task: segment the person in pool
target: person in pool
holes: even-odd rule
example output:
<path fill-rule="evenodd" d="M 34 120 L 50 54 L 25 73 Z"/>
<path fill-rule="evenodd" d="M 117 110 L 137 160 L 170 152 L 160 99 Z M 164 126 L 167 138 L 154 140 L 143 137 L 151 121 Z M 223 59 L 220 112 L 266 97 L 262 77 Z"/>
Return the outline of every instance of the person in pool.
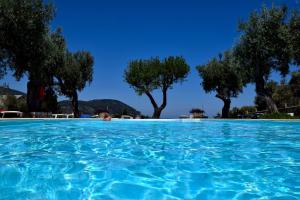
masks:
<path fill-rule="evenodd" d="M 112 118 L 111 117 L 107 112 L 106 115 L 105 113 L 102 119 L 104 121 L 111 121 Z"/>
<path fill-rule="evenodd" d="M 100 112 L 99 114 L 99 118 L 103 120 L 104 121 L 110 121 L 111 119 L 111 118 L 110 114 L 106 111 L 104 112 Z"/>

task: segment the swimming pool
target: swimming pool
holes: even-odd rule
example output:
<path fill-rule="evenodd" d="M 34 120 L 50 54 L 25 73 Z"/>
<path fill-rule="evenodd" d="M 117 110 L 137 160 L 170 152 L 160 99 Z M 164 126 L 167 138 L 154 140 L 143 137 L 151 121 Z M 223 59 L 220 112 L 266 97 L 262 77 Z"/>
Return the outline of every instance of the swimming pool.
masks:
<path fill-rule="evenodd" d="M 127 199 L 254 199 L 300 199 L 300 122 L 276 121 L 244 121 L 222 120 L 182 121 L 118 121 L 105 122 L 94 120 L 10 120 L 0 122 L 0 199 Z"/>

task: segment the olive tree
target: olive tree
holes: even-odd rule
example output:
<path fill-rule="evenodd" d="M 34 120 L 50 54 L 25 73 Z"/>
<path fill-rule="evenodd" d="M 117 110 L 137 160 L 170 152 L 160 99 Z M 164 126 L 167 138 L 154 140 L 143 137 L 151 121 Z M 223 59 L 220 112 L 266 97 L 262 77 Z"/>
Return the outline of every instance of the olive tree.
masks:
<path fill-rule="evenodd" d="M 202 78 L 202 85 L 205 92 L 216 92 L 216 97 L 222 100 L 224 104 L 222 111 L 222 118 L 228 118 L 230 109 L 231 99 L 233 97 L 237 97 L 240 92 L 242 92 L 243 86 L 244 86 L 243 77 L 238 65 L 230 52 L 224 52 L 224 56 L 220 56 L 220 59 L 215 58 L 210 61 L 206 64 L 197 67 L 199 74 Z"/>
<path fill-rule="evenodd" d="M 49 33 L 45 38 L 45 52 L 49 52 L 44 57 L 40 67 L 30 72 L 30 77 L 35 77 L 31 79 L 30 78 L 27 84 L 27 99 L 28 109 L 31 111 L 50 111 L 55 112 L 56 108 L 55 103 L 56 99 L 57 99 L 53 88 L 55 84 L 54 78 L 64 67 L 66 55 L 66 43 L 64 37 L 63 37 L 60 29 L 59 29 L 52 33 Z M 41 95 L 41 90 L 44 91 Z M 49 100 L 52 102 L 49 105 Z"/>
<path fill-rule="evenodd" d="M 292 49 L 293 64 L 297 65 L 298 67 L 300 64 L 300 14 L 298 11 L 294 11 L 292 14 L 292 16 L 289 25 L 290 41 L 290 45 Z M 292 73 L 289 83 L 290 86 L 294 96 L 296 97 L 300 97 L 300 71 L 296 71 Z"/>
<path fill-rule="evenodd" d="M 188 74 L 190 69 L 184 58 L 176 56 L 177 57 L 170 56 L 161 61 L 158 57 L 145 60 L 136 60 L 129 62 L 128 66 L 124 73 L 124 79 L 135 91 L 139 95 L 145 94 L 149 98 L 154 110 L 152 118 L 160 118 L 161 112 L 166 107 L 167 103 L 167 91 L 172 88 L 174 84 L 180 82 L 184 81 Z M 162 94 L 162 102 L 159 106 L 152 94 L 152 92 L 157 89 L 161 90 Z"/>
<path fill-rule="evenodd" d="M 0 35 L 1 63 L 5 62 L 8 66 L 14 70 L 14 74 L 17 79 L 19 79 L 23 76 L 25 72 L 31 72 L 36 70 L 44 60 L 46 53 L 43 51 L 45 46 L 45 39 L 46 38 L 50 29 L 49 25 L 54 15 L 54 10 L 52 4 L 46 4 L 41 0 L 0 0 Z"/>
<path fill-rule="evenodd" d="M 41 104 L 41 99 L 37 97 L 39 88 L 43 88 L 49 84 L 49 82 L 52 78 L 49 70 L 53 71 L 53 66 L 57 67 L 56 56 L 53 56 L 54 50 L 53 46 L 56 42 L 52 40 L 57 33 L 51 33 L 50 28 L 50 23 L 54 15 L 54 8 L 52 4 L 46 3 L 42 0 L 0 0 L 0 75 L 4 73 L 7 68 L 10 68 L 13 72 L 17 80 L 20 80 L 24 75 L 28 75 L 27 94 L 27 105 L 30 111 L 38 111 Z"/>
<path fill-rule="evenodd" d="M 300 71 L 295 71 L 297 72 L 293 72 L 291 78 L 289 82 L 289 85 L 293 94 L 294 97 L 300 97 Z"/>
<path fill-rule="evenodd" d="M 56 76 L 59 84 L 59 89 L 62 94 L 70 98 L 72 102 L 72 107 L 75 119 L 79 117 L 78 100 L 78 91 L 82 91 L 85 87 L 87 83 L 91 83 L 93 79 L 93 71 L 94 59 L 90 53 L 83 51 L 78 52 L 74 53 L 67 52 L 65 56 L 65 60 L 64 67 L 60 68 Z"/>
<path fill-rule="evenodd" d="M 283 77 L 289 72 L 289 65 L 291 61 L 291 51 L 289 43 L 288 12 L 287 7 L 277 7 L 273 6 L 272 8 L 263 7 L 260 12 L 253 11 L 248 19 L 248 20 L 239 24 L 239 28 L 241 35 L 238 42 L 235 47 L 235 55 L 238 59 L 244 71 L 246 71 L 250 82 L 255 83 L 257 96 L 264 99 L 270 112 L 278 112 L 276 104 L 266 90 L 266 83 L 268 82 L 271 72 L 276 71 L 280 72 Z"/>
<path fill-rule="evenodd" d="M 296 10 L 295 9 L 291 16 L 291 18 L 289 21 L 288 27 L 289 29 L 289 43 L 292 50 L 293 65 L 294 64 L 299 66 L 300 64 L 300 13 Z"/>

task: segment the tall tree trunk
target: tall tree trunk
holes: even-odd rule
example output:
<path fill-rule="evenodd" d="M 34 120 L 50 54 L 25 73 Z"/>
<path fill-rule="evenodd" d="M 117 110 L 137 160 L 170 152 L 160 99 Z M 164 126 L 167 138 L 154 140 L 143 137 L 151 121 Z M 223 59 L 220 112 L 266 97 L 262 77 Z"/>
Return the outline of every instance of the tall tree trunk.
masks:
<path fill-rule="evenodd" d="M 46 104 L 46 111 L 49 112 L 56 113 L 57 111 L 58 105 L 57 101 L 57 97 L 55 93 L 55 92 L 51 86 L 48 86 L 48 88 L 45 92 L 45 96 L 44 101 Z"/>
<path fill-rule="evenodd" d="M 151 94 L 150 92 L 146 92 L 146 94 L 149 98 L 154 109 L 154 111 L 152 117 L 154 119 L 159 119 L 161 114 L 162 110 L 165 109 L 165 108 L 167 104 L 167 88 L 163 88 L 162 90 L 163 96 L 163 101 L 161 105 L 161 106 L 158 107 L 158 106 L 155 100 Z"/>
<path fill-rule="evenodd" d="M 79 118 L 79 114 L 78 101 L 78 96 L 77 91 L 74 91 L 72 97 L 72 108 L 73 110 L 74 118 Z"/>
<path fill-rule="evenodd" d="M 267 108 L 270 113 L 277 113 L 278 111 L 277 105 L 276 105 L 274 101 L 268 93 L 265 88 L 265 82 L 263 78 L 257 78 L 256 81 L 256 90 L 257 96 L 258 96 L 265 100 L 266 104 L 267 104 Z"/>
<path fill-rule="evenodd" d="M 225 99 L 224 101 L 223 99 L 224 105 L 222 109 L 222 118 L 229 118 L 229 114 L 230 110 L 231 100 L 229 99 Z"/>
<path fill-rule="evenodd" d="M 27 84 L 27 103 L 26 101 L 27 105 L 28 112 L 37 112 L 41 110 L 40 105 L 39 92 L 38 90 L 40 86 L 39 81 L 31 80 L 29 80 Z"/>
<path fill-rule="evenodd" d="M 228 118 L 229 116 L 231 102 L 230 98 L 227 98 L 221 95 L 217 94 L 216 97 L 222 100 L 224 104 L 222 110 L 222 118 Z"/>
<path fill-rule="evenodd" d="M 153 119 L 159 119 L 161 114 L 161 111 L 163 111 L 159 108 L 154 108 L 154 112 L 152 116 Z"/>
<path fill-rule="evenodd" d="M 278 113 L 279 111 L 278 112 L 278 108 L 277 106 L 272 98 L 266 95 L 262 97 L 265 99 L 267 106 L 268 111 L 271 113 Z"/>

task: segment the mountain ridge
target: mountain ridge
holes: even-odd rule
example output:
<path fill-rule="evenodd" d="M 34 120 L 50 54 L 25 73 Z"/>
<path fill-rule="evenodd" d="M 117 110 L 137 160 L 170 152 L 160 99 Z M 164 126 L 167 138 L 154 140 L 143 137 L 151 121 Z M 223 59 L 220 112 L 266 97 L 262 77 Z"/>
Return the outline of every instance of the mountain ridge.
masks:
<path fill-rule="evenodd" d="M 82 100 L 78 101 L 79 106 L 79 110 L 81 113 L 88 114 L 95 114 L 101 111 L 107 111 L 111 114 L 118 115 L 126 114 L 136 116 L 136 115 L 140 115 L 141 113 L 132 107 L 128 105 L 121 101 L 113 99 L 91 99 L 93 100 L 88 100 L 86 101 Z M 59 102 L 58 101 L 59 111 L 59 112 L 64 113 L 72 113 L 72 108 L 71 101 L 69 100 L 64 100 Z"/>
<path fill-rule="evenodd" d="M 13 89 L 6 87 L 0 86 L 0 95 L 20 95 L 25 96 L 26 94 L 26 93 Z"/>
<path fill-rule="evenodd" d="M 108 111 L 110 114 L 117 115 L 127 114 L 132 116 L 141 115 L 141 113 L 131 106 L 128 105 L 121 101 L 114 99 L 93 99 L 91 100 L 79 100 L 79 111 L 84 114 L 90 114 L 92 115 L 97 113 L 100 111 Z M 60 114 L 61 113 L 73 113 L 72 108 L 71 101 L 69 100 L 58 101 L 58 106 Z M 26 96 L 26 93 L 13 89 L 6 87 L 0 86 L 0 96 L 3 95 L 17 95 Z"/>

